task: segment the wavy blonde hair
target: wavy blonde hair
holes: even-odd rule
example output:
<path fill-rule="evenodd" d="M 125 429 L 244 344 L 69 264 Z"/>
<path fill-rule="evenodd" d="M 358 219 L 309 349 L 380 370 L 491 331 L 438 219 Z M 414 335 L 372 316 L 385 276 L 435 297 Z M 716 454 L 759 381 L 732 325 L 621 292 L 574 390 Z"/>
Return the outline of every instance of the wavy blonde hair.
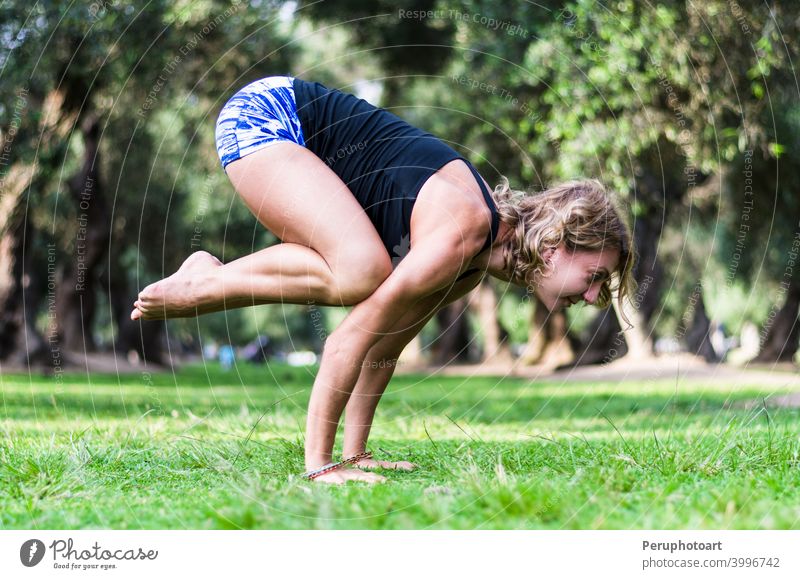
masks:
<path fill-rule="evenodd" d="M 630 299 L 636 289 L 633 273 L 635 254 L 630 231 L 603 184 L 595 179 L 573 180 L 560 183 L 538 193 L 528 193 L 511 189 L 507 178 L 501 176 L 501 181 L 492 194 L 501 220 L 512 227 L 513 233 L 502 247 L 504 268 L 510 279 L 531 282 L 544 273 L 547 266 L 542 257 L 544 250 L 564 244 L 567 250 L 599 251 L 605 248 L 619 249 L 620 257 L 617 269 L 611 273 L 618 283 L 612 288 L 610 279 L 603 283 L 597 302 L 598 306 L 604 308 L 611 304 L 612 290 L 618 289 L 618 301 L 624 321 L 629 324 L 622 307 L 623 298 Z"/>

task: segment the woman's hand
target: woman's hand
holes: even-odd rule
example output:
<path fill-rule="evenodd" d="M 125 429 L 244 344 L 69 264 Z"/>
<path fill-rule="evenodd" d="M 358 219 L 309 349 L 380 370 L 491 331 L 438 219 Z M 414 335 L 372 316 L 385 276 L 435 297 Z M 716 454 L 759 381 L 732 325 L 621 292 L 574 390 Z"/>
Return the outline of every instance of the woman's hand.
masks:
<path fill-rule="evenodd" d="M 372 458 L 367 458 L 357 461 L 354 465 L 355 467 L 361 469 L 370 470 L 382 468 L 382 469 L 395 470 L 410 471 L 416 469 L 417 465 L 407 461 L 396 461 L 398 462 L 376 460 Z"/>
<path fill-rule="evenodd" d="M 356 468 L 339 468 L 313 478 L 311 482 L 320 483 L 342 485 L 349 481 L 357 481 L 366 482 L 372 484 L 385 482 L 388 479 L 375 473 L 365 472 Z"/>

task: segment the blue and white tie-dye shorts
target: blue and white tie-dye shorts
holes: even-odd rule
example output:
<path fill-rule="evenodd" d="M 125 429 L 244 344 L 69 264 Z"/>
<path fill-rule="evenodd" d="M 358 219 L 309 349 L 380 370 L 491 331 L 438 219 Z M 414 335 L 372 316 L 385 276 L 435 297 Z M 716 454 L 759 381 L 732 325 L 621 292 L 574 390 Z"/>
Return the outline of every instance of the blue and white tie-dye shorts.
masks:
<path fill-rule="evenodd" d="M 223 167 L 238 159 L 274 143 L 289 141 L 304 146 L 305 143 L 297 110 L 293 86 L 294 77 L 282 76 L 271 76 L 250 83 L 237 92 L 225 105 L 221 111 L 217 120 L 215 134 L 217 150 Z"/>

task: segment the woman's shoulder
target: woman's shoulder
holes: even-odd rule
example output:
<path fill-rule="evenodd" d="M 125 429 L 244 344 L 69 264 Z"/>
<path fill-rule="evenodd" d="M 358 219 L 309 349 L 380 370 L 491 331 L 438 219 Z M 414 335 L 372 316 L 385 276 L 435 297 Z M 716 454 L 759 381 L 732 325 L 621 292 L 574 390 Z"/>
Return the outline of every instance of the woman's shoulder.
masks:
<path fill-rule="evenodd" d="M 465 250 L 475 254 L 483 246 L 487 237 L 491 233 L 492 214 L 484 199 L 479 186 L 467 165 L 461 160 L 455 160 L 450 162 L 430 177 L 419 191 L 412 213 L 411 222 L 412 240 L 449 229 L 452 230 L 454 239 L 461 239 L 463 243 L 454 243 L 453 251 Z M 471 245 L 476 245 L 476 250 L 472 252 Z"/>
<path fill-rule="evenodd" d="M 481 198 L 481 190 L 477 181 L 476 172 L 474 173 L 469 163 L 466 159 L 459 157 L 448 162 L 437 171 L 436 175 L 448 180 L 460 186 L 472 190 L 476 195 L 477 200 Z M 488 187 L 486 181 L 481 178 L 484 184 Z"/>

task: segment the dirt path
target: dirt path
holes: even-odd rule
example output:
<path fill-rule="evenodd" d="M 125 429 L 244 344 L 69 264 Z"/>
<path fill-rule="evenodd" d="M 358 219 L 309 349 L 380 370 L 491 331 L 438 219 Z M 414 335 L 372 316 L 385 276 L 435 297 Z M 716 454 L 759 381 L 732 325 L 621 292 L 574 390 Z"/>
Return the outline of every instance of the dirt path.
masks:
<path fill-rule="evenodd" d="M 711 383 L 737 385 L 754 384 L 779 387 L 789 390 L 797 388 L 798 394 L 788 394 L 787 404 L 800 407 L 800 369 L 790 364 L 771 366 L 765 365 L 740 367 L 727 364 L 708 364 L 694 356 L 684 355 L 655 357 L 647 360 L 630 360 L 626 358 L 604 365 L 584 366 L 556 371 L 540 366 L 454 364 L 442 367 L 401 365 L 396 370 L 397 375 L 416 373 L 449 376 L 501 376 L 533 380 L 550 383 L 586 382 L 591 381 L 614 382 L 680 379 L 702 380 Z M 119 374 L 138 373 L 146 370 L 155 373 L 161 371 L 172 371 L 167 367 L 147 366 L 110 353 L 93 353 L 88 355 L 71 353 L 70 358 L 73 363 L 66 370 L 72 372 L 108 373 Z M 1 372 L 27 372 L 23 367 L 15 368 L 5 364 L 0 368 Z"/>
<path fill-rule="evenodd" d="M 451 365 L 443 367 L 399 367 L 397 374 L 425 371 L 432 374 L 468 376 L 502 376 L 524 378 L 545 382 L 603 381 L 607 382 L 640 381 L 663 379 L 696 379 L 715 383 L 742 384 L 753 384 L 800 387 L 800 371 L 792 365 L 739 367 L 726 364 L 708 364 L 694 356 L 680 355 L 676 356 L 661 356 L 639 361 L 623 359 L 604 365 L 583 366 L 554 372 L 549 369 L 538 366 L 527 366 Z"/>

